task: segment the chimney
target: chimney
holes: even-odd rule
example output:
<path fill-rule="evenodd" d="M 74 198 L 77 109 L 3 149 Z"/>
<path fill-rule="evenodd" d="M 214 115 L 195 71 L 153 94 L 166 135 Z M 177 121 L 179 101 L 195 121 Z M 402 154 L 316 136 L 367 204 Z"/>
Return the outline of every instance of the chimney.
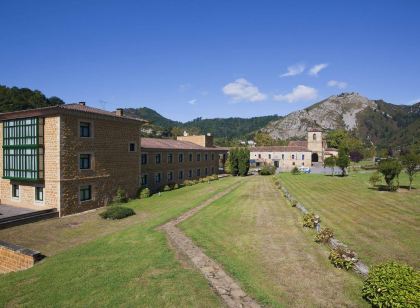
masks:
<path fill-rule="evenodd" d="M 115 115 L 122 117 L 123 115 L 123 109 L 121 108 L 117 108 L 115 113 L 117 114 Z"/>
<path fill-rule="evenodd" d="M 84 102 L 79 102 L 78 104 L 82 106 L 85 106 L 87 104 Z"/>

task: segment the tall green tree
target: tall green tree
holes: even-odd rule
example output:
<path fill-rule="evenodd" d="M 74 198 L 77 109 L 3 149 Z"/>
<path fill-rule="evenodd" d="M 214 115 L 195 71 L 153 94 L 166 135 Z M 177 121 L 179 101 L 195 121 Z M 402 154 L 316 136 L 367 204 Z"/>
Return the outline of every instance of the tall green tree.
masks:
<path fill-rule="evenodd" d="M 334 156 L 330 156 L 326 158 L 325 157 L 324 163 L 324 167 L 328 167 L 331 168 L 331 175 L 334 176 L 334 168 L 336 165 L 336 157 Z"/>
<path fill-rule="evenodd" d="M 412 188 L 412 183 L 416 174 L 418 171 L 417 167 L 420 165 L 420 155 L 416 154 L 413 152 L 408 152 L 406 155 L 402 156 L 402 163 L 408 176 L 409 180 L 409 190 L 413 189 Z"/>
<path fill-rule="evenodd" d="M 248 173 L 250 166 L 249 160 L 250 156 L 250 152 L 249 149 L 245 148 L 240 148 L 238 151 L 238 174 L 241 176 L 246 176 Z"/>
<path fill-rule="evenodd" d="M 398 189 L 399 185 L 398 179 L 399 175 L 402 170 L 402 166 L 400 162 L 396 159 L 392 158 L 387 158 L 389 159 L 381 160 L 379 163 L 378 167 L 378 171 L 383 174 L 386 183 L 389 191 L 394 191 Z M 397 183 L 393 182 L 397 179 Z"/>
<path fill-rule="evenodd" d="M 339 151 L 338 152 L 338 156 L 336 160 L 336 164 L 341 170 L 342 176 L 345 176 L 346 174 L 346 169 L 349 165 L 350 164 L 350 160 L 348 154 L 345 147 L 340 147 Z"/>

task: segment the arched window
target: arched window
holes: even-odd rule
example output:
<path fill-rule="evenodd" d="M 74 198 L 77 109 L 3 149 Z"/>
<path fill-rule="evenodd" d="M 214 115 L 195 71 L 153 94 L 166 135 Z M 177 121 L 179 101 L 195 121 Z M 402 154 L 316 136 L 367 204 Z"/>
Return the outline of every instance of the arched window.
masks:
<path fill-rule="evenodd" d="M 314 132 L 313 136 L 313 140 L 316 141 L 317 137 L 316 139 L 316 134 Z"/>

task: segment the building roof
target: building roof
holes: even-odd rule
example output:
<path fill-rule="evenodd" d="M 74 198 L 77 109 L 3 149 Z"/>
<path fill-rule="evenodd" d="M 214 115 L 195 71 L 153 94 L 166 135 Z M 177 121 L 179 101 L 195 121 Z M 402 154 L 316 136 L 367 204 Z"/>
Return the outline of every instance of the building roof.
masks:
<path fill-rule="evenodd" d="M 327 148 L 324 150 L 329 151 L 337 151 L 338 153 L 338 149 L 334 148 Z"/>
<path fill-rule="evenodd" d="M 7 120 L 21 118 L 43 116 L 52 116 L 65 113 L 67 112 L 72 113 L 84 113 L 98 115 L 102 116 L 111 117 L 115 119 L 120 119 L 124 120 L 135 121 L 138 123 L 146 123 L 147 121 L 137 118 L 125 116 L 120 116 L 115 113 L 117 112 L 112 112 L 92 107 L 87 106 L 83 103 L 73 103 L 69 104 L 66 104 L 40 108 L 9 112 L 4 113 L 0 113 L 0 120 Z"/>
<path fill-rule="evenodd" d="M 263 146 L 261 147 L 256 147 L 250 148 L 250 152 L 310 152 L 306 147 L 296 146 Z"/>
<path fill-rule="evenodd" d="M 218 151 L 227 151 L 223 148 L 213 147 L 203 147 L 197 144 L 187 141 L 169 139 L 147 138 L 141 138 L 141 148 L 146 149 L 160 149 L 183 150 L 195 150 Z"/>
<path fill-rule="evenodd" d="M 289 141 L 288 146 L 296 146 L 303 147 L 307 148 L 308 146 L 308 141 Z"/>

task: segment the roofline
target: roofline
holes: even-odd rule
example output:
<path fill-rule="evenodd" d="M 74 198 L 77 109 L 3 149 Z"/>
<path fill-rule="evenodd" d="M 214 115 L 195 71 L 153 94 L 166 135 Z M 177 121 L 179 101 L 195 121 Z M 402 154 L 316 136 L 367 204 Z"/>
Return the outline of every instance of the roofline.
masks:
<path fill-rule="evenodd" d="M 141 146 L 141 150 L 151 150 L 158 151 L 163 150 L 182 151 L 215 151 L 222 152 L 226 152 L 229 150 L 224 149 L 204 147 L 202 148 L 193 148 L 195 149 L 187 148 L 173 148 L 169 147 L 165 148 L 147 147 Z"/>

